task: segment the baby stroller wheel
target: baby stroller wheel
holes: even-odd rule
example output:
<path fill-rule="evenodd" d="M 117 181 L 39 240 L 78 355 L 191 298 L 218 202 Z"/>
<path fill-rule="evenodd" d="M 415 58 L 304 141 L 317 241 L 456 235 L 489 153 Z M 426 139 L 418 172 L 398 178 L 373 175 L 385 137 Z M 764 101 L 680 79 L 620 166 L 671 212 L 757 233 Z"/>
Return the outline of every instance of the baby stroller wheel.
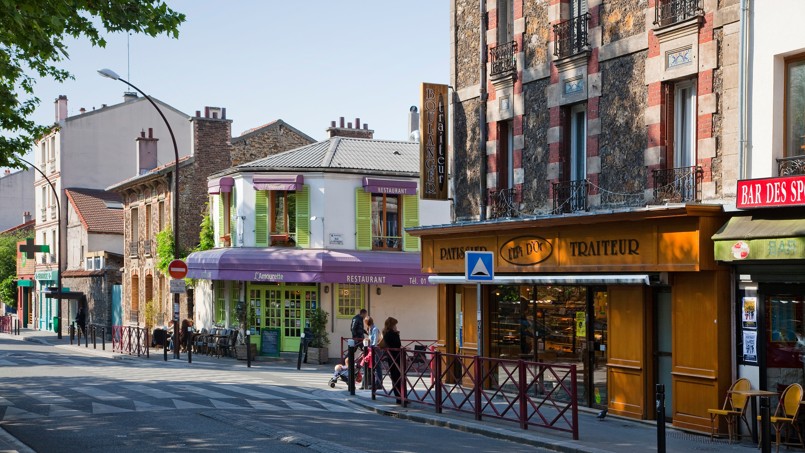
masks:
<path fill-rule="evenodd" d="M 329 382 L 329 386 L 330 388 L 334 388 L 335 387 L 336 381 L 334 379 L 330 379 Z"/>

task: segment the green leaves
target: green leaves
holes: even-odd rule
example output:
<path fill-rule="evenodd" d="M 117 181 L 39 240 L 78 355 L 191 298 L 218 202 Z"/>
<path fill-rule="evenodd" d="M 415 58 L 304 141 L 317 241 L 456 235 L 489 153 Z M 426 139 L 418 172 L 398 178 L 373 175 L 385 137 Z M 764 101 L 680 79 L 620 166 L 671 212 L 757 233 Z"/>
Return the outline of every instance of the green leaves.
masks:
<path fill-rule="evenodd" d="M 0 137 L 0 166 L 22 168 L 22 163 L 13 157 L 25 155 L 32 147 L 35 140 L 51 127 L 33 124 L 28 118 L 41 101 L 34 94 L 35 78 L 51 78 L 60 82 L 73 78 L 69 72 L 58 67 L 58 63 L 70 57 L 64 40 L 69 37 L 88 39 L 94 46 L 103 47 L 107 44 L 101 32 L 122 32 L 141 33 L 152 37 L 162 34 L 178 39 L 180 24 L 185 21 L 185 15 L 171 10 L 163 0 L 25 0 L 0 0 L 0 128 L 7 132 L 10 138 Z M 19 99 L 20 92 L 31 96 L 25 99 Z"/>

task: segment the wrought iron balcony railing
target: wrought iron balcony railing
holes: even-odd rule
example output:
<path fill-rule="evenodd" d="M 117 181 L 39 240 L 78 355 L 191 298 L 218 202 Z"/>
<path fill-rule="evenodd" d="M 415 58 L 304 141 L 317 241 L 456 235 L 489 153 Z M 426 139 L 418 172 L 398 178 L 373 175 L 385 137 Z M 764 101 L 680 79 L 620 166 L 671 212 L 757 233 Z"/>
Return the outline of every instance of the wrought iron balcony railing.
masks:
<path fill-rule="evenodd" d="M 553 183 L 553 213 L 558 214 L 584 211 L 588 211 L 588 192 L 589 186 L 587 180 L 578 180 L 555 183 Z"/>
<path fill-rule="evenodd" d="M 586 13 L 581 15 L 559 23 L 554 25 L 553 29 L 555 38 L 554 56 L 558 58 L 565 58 L 580 53 L 589 47 L 588 36 L 588 25 L 590 14 Z"/>
<path fill-rule="evenodd" d="M 701 0 L 659 0 L 655 8 L 655 18 L 654 25 L 662 27 L 675 24 L 697 16 L 703 14 L 703 10 L 701 6 Z"/>
<path fill-rule="evenodd" d="M 800 155 L 777 159 L 778 169 L 778 175 L 782 176 L 805 175 L 805 155 Z"/>
<path fill-rule="evenodd" d="M 139 251 L 138 242 L 136 241 L 130 241 L 127 245 L 127 247 L 128 253 L 130 257 L 138 257 L 139 255 Z"/>
<path fill-rule="evenodd" d="M 517 45 L 516 41 L 511 41 L 490 49 L 491 76 L 493 77 L 509 75 L 515 73 L 516 73 L 516 65 Z"/>
<path fill-rule="evenodd" d="M 671 203 L 679 203 L 693 201 L 697 202 L 701 200 L 701 182 L 703 174 L 703 169 L 699 166 L 692 166 L 690 167 L 685 167 L 666 169 L 659 169 L 653 170 L 654 188 L 654 200 L 656 204 Z"/>
<path fill-rule="evenodd" d="M 518 217 L 520 213 L 518 203 L 520 192 L 515 188 L 510 188 L 493 191 L 490 191 L 489 196 L 490 218 L 505 218 Z"/>

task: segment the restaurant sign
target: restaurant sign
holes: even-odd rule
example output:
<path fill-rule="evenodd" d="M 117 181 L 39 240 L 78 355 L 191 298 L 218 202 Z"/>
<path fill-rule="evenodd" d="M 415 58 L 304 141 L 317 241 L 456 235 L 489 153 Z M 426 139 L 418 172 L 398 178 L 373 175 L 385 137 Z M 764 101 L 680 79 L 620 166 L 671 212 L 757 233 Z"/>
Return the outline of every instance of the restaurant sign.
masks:
<path fill-rule="evenodd" d="M 766 260 L 805 259 L 805 238 L 801 237 L 785 237 L 781 238 L 733 240 L 721 240 L 715 241 L 715 259 L 721 261 Z"/>
<path fill-rule="evenodd" d="M 422 83 L 421 88 L 420 144 L 420 197 L 424 199 L 447 200 L 448 196 L 447 184 L 448 154 L 448 133 L 447 129 L 448 119 L 447 105 L 448 97 L 448 85 Z"/>
<path fill-rule="evenodd" d="M 553 245 L 547 240 L 538 236 L 520 236 L 512 239 L 504 243 L 500 249 L 500 257 L 504 260 L 511 264 L 519 266 L 526 266 L 541 263 L 550 257 L 553 251 Z"/>
<path fill-rule="evenodd" d="M 737 189 L 736 206 L 741 209 L 763 207 L 772 207 L 805 205 L 805 175 L 770 178 L 743 180 L 737 181 Z"/>

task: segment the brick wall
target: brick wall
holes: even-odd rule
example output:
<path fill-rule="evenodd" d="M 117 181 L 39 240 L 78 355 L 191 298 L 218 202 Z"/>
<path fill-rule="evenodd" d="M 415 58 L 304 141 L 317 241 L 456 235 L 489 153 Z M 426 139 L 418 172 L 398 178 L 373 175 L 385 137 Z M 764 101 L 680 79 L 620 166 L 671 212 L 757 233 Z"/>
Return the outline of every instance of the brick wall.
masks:
<path fill-rule="evenodd" d="M 314 140 L 288 126 L 283 121 L 279 120 L 255 130 L 250 131 L 232 139 L 231 165 L 234 166 L 249 162 L 285 151 L 298 148 L 315 142 Z"/>

